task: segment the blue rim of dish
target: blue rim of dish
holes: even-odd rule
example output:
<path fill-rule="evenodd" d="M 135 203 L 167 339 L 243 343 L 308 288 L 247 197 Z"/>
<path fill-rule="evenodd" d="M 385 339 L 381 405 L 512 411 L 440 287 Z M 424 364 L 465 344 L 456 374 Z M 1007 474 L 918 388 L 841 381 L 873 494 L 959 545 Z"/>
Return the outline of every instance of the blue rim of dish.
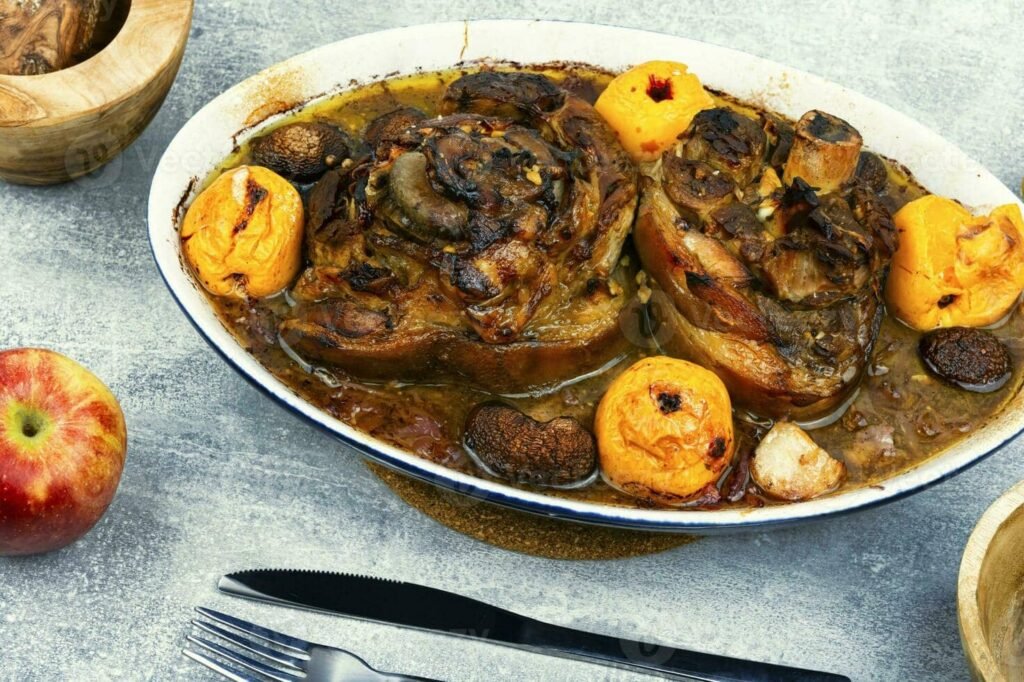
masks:
<path fill-rule="evenodd" d="M 617 528 L 678 533 L 718 533 L 783 528 L 842 516 L 874 508 L 903 499 L 949 480 L 1000 451 L 1024 433 L 1024 426 L 988 450 L 938 475 L 885 495 L 834 509 L 827 509 L 811 515 L 715 523 L 703 522 L 696 517 L 715 512 L 699 510 L 667 510 L 667 517 L 642 519 L 616 514 L 616 510 L 634 510 L 629 507 L 592 504 L 598 511 L 567 508 L 556 501 L 572 502 L 569 498 L 541 495 L 553 501 L 528 500 L 505 491 L 518 490 L 506 484 L 467 475 L 469 482 L 463 483 L 432 473 L 337 431 L 329 425 L 303 412 L 240 365 L 229 353 L 210 337 L 189 311 L 170 282 L 157 255 L 153 229 L 148 229 L 150 251 L 161 277 L 172 298 L 192 326 L 223 360 L 247 381 L 274 402 L 363 456 L 413 478 L 480 501 L 551 518 Z M 588 22 L 553 20 L 543 22 L 592 25 Z M 319 408 L 292 391 L 295 397 L 322 412 Z M 485 489 L 474 482 L 492 484 L 495 489 Z M 893 478 L 905 476 L 914 470 L 909 468 Z M 678 521 L 669 518 L 674 513 L 681 514 Z M 238 352 L 248 353 L 239 343 Z M 668 36 L 673 35 L 660 31 L 650 31 Z M 885 488 L 885 480 L 876 487 Z M 790 503 L 785 506 L 797 506 L 801 503 Z M 623 28 L 609 25 L 601 25 L 610 28 Z M 459 24 L 476 22 L 445 22 Z M 302 52 L 288 59 L 300 57 Z M 257 76 L 259 72 L 243 80 Z"/>

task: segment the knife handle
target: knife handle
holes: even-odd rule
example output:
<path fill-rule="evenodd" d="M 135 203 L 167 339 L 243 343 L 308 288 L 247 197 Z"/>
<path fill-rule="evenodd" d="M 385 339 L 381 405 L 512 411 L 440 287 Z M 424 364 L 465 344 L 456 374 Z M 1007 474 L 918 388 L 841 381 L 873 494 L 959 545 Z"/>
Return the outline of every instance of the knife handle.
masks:
<path fill-rule="evenodd" d="M 540 652 L 617 667 L 708 682 L 850 682 L 849 678 L 841 675 L 800 669 L 781 665 L 757 662 L 622 639 L 580 631 L 531 620 L 522 624 L 521 641 L 527 648 Z"/>

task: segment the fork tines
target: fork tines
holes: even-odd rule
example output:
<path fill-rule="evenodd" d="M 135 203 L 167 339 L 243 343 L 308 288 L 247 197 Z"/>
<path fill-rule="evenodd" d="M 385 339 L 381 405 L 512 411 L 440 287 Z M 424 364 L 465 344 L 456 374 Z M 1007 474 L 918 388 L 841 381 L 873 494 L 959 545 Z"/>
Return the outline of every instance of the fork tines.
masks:
<path fill-rule="evenodd" d="M 240 651 L 195 635 L 187 635 L 187 641 L 235 665 L 230 665 L 199 651 L 183 649 L 184 655 L 229 679 L 238 682 L 259 682 L 265 678 L 282 682 L 292 682 L 304 679 L 312 643 L 203 607 L 197 607 L 196 612 L 220 625 L 194 619 L 190 622 L 194 627 L 242 650 Z M 249 673 L 256 673 L 262 677 L 254 677 Z M 239 666 L 247 672 L 240 670 L 233 666 Z"/>

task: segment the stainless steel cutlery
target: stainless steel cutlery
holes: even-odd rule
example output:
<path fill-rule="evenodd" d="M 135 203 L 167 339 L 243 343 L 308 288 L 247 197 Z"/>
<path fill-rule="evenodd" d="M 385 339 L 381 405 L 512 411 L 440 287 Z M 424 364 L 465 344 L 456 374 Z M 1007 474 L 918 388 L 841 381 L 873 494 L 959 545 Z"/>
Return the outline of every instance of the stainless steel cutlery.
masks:
<path fill-rule="evenodd" d="M 377 671 L 357 655 L 342 649 L 306 641 L 211 609 L 200 607 L 195 610 L 207 620 L 194 619 L 191 624 L 204 635 L 189 634 L 186 640 L 196 647 L 183 649 L 184 655 L 234 682 L 262 682 L 269 679 L 278 682 L 296 682 L 302 680 L 309 682 L 438 682 L 425 678 Z"/>
<path fill-rule="evenodd" d="M 347 574 L 298 570 L 249 570 L 223 577 L 217 587 L 226 594 L 282 605 L 340 614 L 362 620 L 468 638 L 664 677 L 707 682 L 850 682 L 847 677 L 701 652 L 584 632 L 546 623 L 477 600 L 430 587 Z M 189 641 L 253 673 L 269 675 L 269 679 L 291 681 L 304 671 L 308 680 L 418 680 L 375 672 L 354 654 L 288 637 L 208 609 L 198 609 L 219 626 L 196 621 L 195 626 L 234 647 L 190 635 Z M 335 677 L 314 677 L 322 668 L 316 659 L 331 660 Z M 364 677 L 344 677 L 365 668 Z M 197 651 L 186 651 L 186 655 L 199 660 Z M 230 633 L 223 625 L 243 634 Z M 264 679 L 257 677 L 228 679 Z M 239 646 L 248 653 L 238 653 Z"/>

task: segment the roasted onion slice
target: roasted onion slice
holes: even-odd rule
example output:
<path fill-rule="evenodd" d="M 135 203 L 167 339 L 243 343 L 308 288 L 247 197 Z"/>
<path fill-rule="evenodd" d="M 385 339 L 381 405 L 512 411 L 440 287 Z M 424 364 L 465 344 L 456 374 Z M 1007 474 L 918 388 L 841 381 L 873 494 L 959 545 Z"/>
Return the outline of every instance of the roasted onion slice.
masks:
<path fill-rule="evenodd" d="M 363 138 L 370 155 L 365 161 L 329 173 L 310 191 L 308 203 L 311 264 L 291 293 L 299 306 L 280 329 L 282 340 L 306 359 L 335 366 L 361 377 L 420 381 L 457 380 L 502 393 L 536 390 L 603 365 L 626 348 L 617 320 L 635 290 L 634 273 L 620 265 L 621 250 L 633 220 L 638 195 L 636 167 L 603 120 L 588 103 L 537 74 L 482 72 L 461 77 L 448 87 L 441 116 L 427 117 L 413 109 L 398 109 L 371 122 Z"/>

